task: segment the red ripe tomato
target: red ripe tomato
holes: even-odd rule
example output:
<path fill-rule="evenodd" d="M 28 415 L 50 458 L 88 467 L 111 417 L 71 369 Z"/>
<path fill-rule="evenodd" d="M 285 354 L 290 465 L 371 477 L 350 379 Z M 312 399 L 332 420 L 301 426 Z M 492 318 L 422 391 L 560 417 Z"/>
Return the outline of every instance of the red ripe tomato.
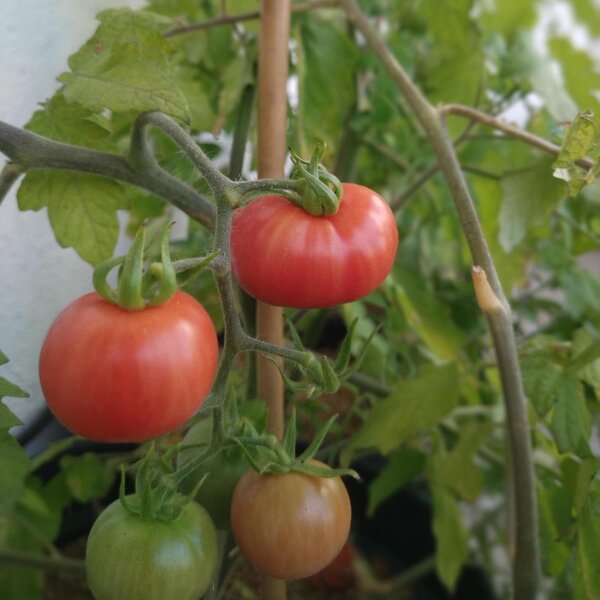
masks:
<path fill-rule="evenodd" d="M 354 550 L 350 544 L 346 543 L 339 554 L 323 569 L 314 575 L 306 579 L 309 586 L 318 591 L 344 591 L 352 588 L 355 583 L 355 576 L 353 567 L 354 555 Z"/>
<path fill-rule="evenodd" d="M 345 487 L 340 477 L 322 478 L 291 472 L 282 475 L 260 474 L 250 469 L 238 482 L 232 499 L 231 516 L 232 529 L 236 542 L 248 559 L 256 568 L 272 577 L 282 579 L 298 579 L 308 577 L 320 571 L 338 555 L 348 537 L 351 519 L 351 504 Z M 326 466 L 316 461 L 312 462 L 321 466 Z"/>
<path fill-rule="evenodd" d="M 42 346 L 39 363 L 40 382 L 48 405 L 59 421 L 72 431 L 92 440 L 118 442 L 139 442 L 159 435 L 178 427 L 197 411 L 211 388 L 218 361 L 218 343 L 213 323 L 203 307 L 188 294 L 177 291 L 171 299 L 162 305 L 137 311 L 127 311 L 104 300 L 95 292 L 82 296 L 66 307 L 53 323 Z"/>
<path fill-rule="evenodd" d="M 377 194 L 368 188 L 354 184 L 343 184 L 343 192 L 338 212 L 331 216 L 313 216 L 280 196 L 264 196 L 235 211 L 231 235 L 231 247 L 234 273 L 243 289 L 255 298 L 273 305 L 301 308 L 325 307 L 352 301 L 367 295 L 381 284 L 392 267 L 398 243 L 398 231 L 394 216 L 387 203 Z"/>

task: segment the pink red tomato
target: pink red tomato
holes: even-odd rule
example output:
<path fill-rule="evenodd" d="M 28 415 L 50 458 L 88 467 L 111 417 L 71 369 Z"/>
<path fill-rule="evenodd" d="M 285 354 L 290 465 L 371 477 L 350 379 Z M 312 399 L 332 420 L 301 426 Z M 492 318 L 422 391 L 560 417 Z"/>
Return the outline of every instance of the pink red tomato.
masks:
<path fill-rule="evenodd" d="M 188 294 L 179 291 L 165 304 L 137 311 L 127 311 L 104 300 L 95 292 L 83 296 L 71 303 L 54 321 L 42 346 L 39 364 L 40 381 L 48 405 L 59 421 L 73 432 L 97 441 L 127 442 L 145 440 L 172 430 L 184 422 L 197 411 L 211 388 L 218 361 L 218 343 L 213 323 L 203 307 Z"/>
<path fill-rule="evenodd" d="M 366 187 L 354 184 L 344 184 L 342 196 L 338 212 L 331 216 L 321 217 L 310 215 L 284 198 L 277 196 L 264 196 L 235 211 L 231 235 L 231 247 L 234 273 L 243 289 L 255 298 L 273 305 L 302 308 L 324 307 L 352 301 L 367 295 L 381 284 L 392 267 L 398 243 L 398 231 L 394 216 L 388 205 L 378 194 Z"/>

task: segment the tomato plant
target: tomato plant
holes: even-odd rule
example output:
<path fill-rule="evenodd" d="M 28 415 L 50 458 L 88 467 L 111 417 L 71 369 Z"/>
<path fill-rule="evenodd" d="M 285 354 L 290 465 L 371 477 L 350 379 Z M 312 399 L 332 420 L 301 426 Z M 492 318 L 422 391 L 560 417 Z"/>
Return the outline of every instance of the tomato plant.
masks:
<path fill-rule="evenodd" d="M 366 295 L 380 285 L 392 267 L 398 243 L 398 232 L 394 216 L 387 203 L 375 192 L 364 186 L 346 183 L 343 189 L 338 211 L 330 216 L 314 216 L 283 198 L 272 195 L 261 197 L 236 211 L 231 232 L 232 259 L 234 272 L 241 286 L 251 295 L 260 300 L 274 305 L 301 308 L 325 307 L 353 301 Z"/>
<path fill-rule="evenodd" d="M 39 368 L 41 385 L 48 404 L 55 415 L 69 430 L 94 440 L 128 442 L 149 439 L 171 430 L 184 422 L 197 411 L 211 387 L 218 361 L 218 342 L 213 324 L 203 307 L 189 295 L 179 291 L 165 304 L 136 311 L 128 311 L 107 302 L 94 292 L 84 295 L 66 307 L 50 327 L 40 353 Z"/>
<path fill-rule="evenodd" d="M 179 515 L 173 521 L 146 520 L 124 508 L 120 500 L 116 500 L 103 511 L 94 524 L 88 538 L 86 550 L 86 570 L 88 582 L 96 600 L 162 600 L 169 598 L 180 600 L 197 600 L 207 589 L 212 579 L 217 562 L 217 540 L 215 527 L 205 509 L 195 502 L 186 504 Z"/>
<path fill-rule="evenodd" d="M 231 523 L 235 540 L 251 563 L 266 574 L 279 579 L 297 579 L 307 577 L 319 571 L 332 561 L 340 551 L 347 539 L 350 527 L 351 515 L 350 501 L 345 486 L 339 477 L 323 478 L 292 472 L 281 475 L 261 474 L 251 469 L 241 478 L 234 492 L 231 510 Z M 325 466 L 317 461 L 308 461 L 313 464 Z"/>

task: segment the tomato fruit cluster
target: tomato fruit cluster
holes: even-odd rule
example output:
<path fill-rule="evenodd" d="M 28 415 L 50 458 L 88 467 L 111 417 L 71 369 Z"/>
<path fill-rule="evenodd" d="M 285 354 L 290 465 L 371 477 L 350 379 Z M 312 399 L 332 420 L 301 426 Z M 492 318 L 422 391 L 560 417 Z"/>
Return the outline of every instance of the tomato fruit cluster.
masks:
<path fill-rule="evenodd" d="M 204 308 L 188 294 L 178 290 L 171 299 L 161 305 L 137 311 L 127 311 L 104 300 L 95 292 L 83 296 L 67 306 L 52 324 L 41 349 L 39 367 L 41 386 L 48 405 L 56 417 L 71 431 L 96 441 L 126 442 L 143 441 L 170 431 L 184 422 L 197 411 L 211 388 L 218 361 L 218 343 L 214 325 Z"/>
<path fill-rule="evenodd" d="M 233 270 L 242 288 L 257 299 L 273 305 L 300 308 L 311 308 L 331 306 L 355 300 L 365 296 L 381 284 L 393 265 L 398 243 L 398 231 L 394 215 L 389 206 L 377 193 L 363 186 L 346 183 L 343 187 L 339 210 L 332 216 L 313 216 L 280 196 L 264 196 L 235 211 L 231 233 L 231 245 Z"/>
<path fill-rule="evenodd" d="M 235 540 L 250 562 L 261 571 L 275 578 L 284 579 L 298 579 L 310 576 L 320 571 L 336 557 L 347 540 L 351 521 L 351 509 L 349 496 L 340 477 L 323 478 L 292 472 L 281 475 L 259 474 L 251 469 L 241 478 L 234 492 L 231 508 L 231 523 Z M 322 467 L 327 466 L 317 461 L 310 461 Z"/>
<path fill-rule="evenodd" d="M 187 503 L 179 516 L 172 521 L 145 520 L 125 509 L 120 500 L 116 500 L 103 511 L 94 524 L 88 538 L 86 550 L 86 571 L 88 584 L 96 600 L 164 600 L 170 598 L 180 600 L 196 600 L 208 589 L 216 567 L 218 550 L 216 530 L 207 512 L 195 502 Z"/>

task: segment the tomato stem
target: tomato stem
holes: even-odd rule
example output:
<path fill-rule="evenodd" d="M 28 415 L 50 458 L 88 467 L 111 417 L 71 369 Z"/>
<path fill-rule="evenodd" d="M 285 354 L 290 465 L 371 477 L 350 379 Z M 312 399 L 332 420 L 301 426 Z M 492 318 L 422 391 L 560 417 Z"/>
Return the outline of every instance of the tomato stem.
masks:
<path fill-rule="evenodd" d="M 62 571 L 76 573 L 85 573 L 85 562 L 81 560 L 70 559 L 65 557 L 49 556 L 40 555 L 31 553 L 0 549 L 0 564 L 28 567 L 35 569 L 40 569 L 46 571 Z"/>

